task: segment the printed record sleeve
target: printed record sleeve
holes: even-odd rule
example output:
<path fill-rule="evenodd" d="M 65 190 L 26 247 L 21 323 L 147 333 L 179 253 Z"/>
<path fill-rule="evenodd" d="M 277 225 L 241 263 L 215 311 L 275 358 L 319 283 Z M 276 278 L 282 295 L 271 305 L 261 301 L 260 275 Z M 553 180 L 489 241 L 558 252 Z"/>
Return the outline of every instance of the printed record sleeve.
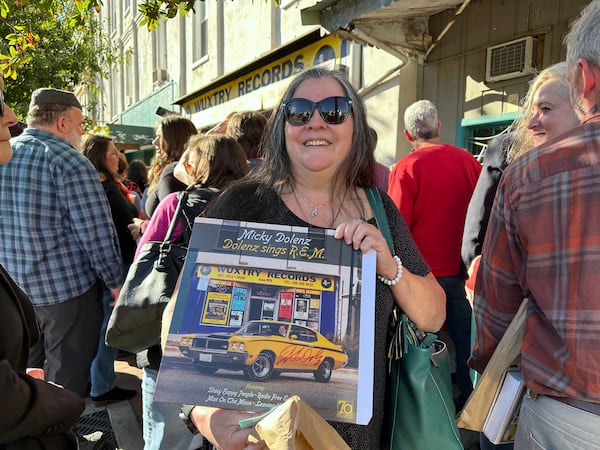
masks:
<path fill-rule="evenodd" d="M 372 417 L 375 293 L 375 251 L 363 255 L 334 236 L 334 230 L 201 218 L 196 218 L 157 382 L 154 400 L 260 412 L 267 411 L 297 394 L 326 420 L 367 424 Z"/>

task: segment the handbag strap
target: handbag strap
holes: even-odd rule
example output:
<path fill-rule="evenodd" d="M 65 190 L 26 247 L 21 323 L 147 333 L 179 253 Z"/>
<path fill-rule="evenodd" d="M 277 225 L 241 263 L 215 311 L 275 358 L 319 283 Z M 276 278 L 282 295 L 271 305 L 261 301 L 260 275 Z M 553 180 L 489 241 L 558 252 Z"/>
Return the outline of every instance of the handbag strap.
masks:
<path fill-rule="evenodd" d="M 378 227 L 386 241 L 392 255 L 395 255 L 391 232 L 379 190 L 374 187 L 367 187 L 365 191 L 376 221 Z"/>
<path fill-rule="evenodd" d="M 188 191 L 186 190 L 178 193 L 177 196 L 179 200 L 174 214 L 162 244 L 170 244 L 171 242 L 172 236 L 177 225 L 182 218 L 183 210 L 183 206 L 187 201 L 188 195 Z"/>
<path fill-rule="evenodd" d="M 393 256 L 395 253 L 392 240 L 391 233 L 383 205 L 382 199 L 378 189 L 374 187 L 367 187 L 365 191 L 376 221 L 378 227 L 386 241 Z M 391 370 L 391 360 L 402 358 L 403 352 L 403 346 L 401 328 L 402 323 L 401 320 L 402 313 L 394 301 L 394 305 L 390 319 L 389 328 L 389 337 L 390 341 L 388 349 L 388 370 Z"/>
<path fill-rule="evenodd" d="M 420 347 L 429 347 L 437 337 L 434 333 L 425 333 L 417 329 L 412 322 L 401 310 L 395 302 L 390 323 L 390 328 L 392 336 L 388 350 L 388 356 L 389 360 L 397 359 L 401 358 L 407 348 L 409 341 L 414 345 Z M 378 189 L 374 187 L 370 187 L 365 189 L 370 204 L 372 209 L 379 229 L 386 240 L 392 254 L 395 255 L 391 233 L 381 197 Z M 401 332 L 403 328 L 406 333 Z"/>

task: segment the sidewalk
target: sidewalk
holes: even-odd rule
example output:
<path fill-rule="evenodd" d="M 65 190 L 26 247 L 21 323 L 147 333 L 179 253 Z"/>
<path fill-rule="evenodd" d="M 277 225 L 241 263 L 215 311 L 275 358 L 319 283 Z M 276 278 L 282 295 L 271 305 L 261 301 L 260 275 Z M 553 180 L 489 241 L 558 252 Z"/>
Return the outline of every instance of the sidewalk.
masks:
<path fill-rule="evenodd" d="M 94 405 L 90 398 L 86 398 L 86 408 L 82 416 L 84 424 L 88 422 L 93 429 L 102 430 L 109 426 L 106 420 L 106 416 L 103 412 L 107 413 L 114 436 L 115 446 L 104 445 L 101 450 L 142 450 L 144 446 L 142 434 L 141 376 L 142 378 L 142 370 L 136 367 L 135 355 L 120 353 L 115 363 L 115 370 L 117 374 L 117 385 L 122 388 L 129 389 L 134 389 L 138 391 L 138 395 L 128 401 L 122 401 L 98 407 Z"/>
<path fill-rule="evenodd" d="M 106 444 L 100 450 L 142 450 L 144 446 L 142 434 L 141 376 L 143 371 L 136 366 L 135 355 L 120 353 L 115 363 L 115 370 L 117 374 L 117 385 L 122 388 L 138 390 L 138 395 L 128 401 L 118 402 L 99 407 L 95 406 L 90 398 L 86 398 L 86 408 L 82 416 L 85 422 L 89 422 L 92 430 L 103 430 L 108 426 L 112 427 L 115 442 L 114 446 Z M 465 450 L 479 450 L 478 434 L 464 430 L 460 430 L 463 443 Z M 107 413 L 110 424 L 107 423 L 106 416 L 103 412 Z"/>

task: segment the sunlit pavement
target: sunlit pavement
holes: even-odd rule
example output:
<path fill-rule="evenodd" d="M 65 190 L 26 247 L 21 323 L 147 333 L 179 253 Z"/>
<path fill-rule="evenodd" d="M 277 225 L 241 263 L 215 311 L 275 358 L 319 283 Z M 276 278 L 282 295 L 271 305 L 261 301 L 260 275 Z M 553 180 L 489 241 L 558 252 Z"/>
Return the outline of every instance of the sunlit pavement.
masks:
<path fill-rule="evenodd" d="M 144 446 L 142 435 L 141 396 L 141 381 L 142 371 L 136 366 L 134 354 L 120 353 L 115 364 L 115 369 L 117 373 L 117 385 L 122 388 L 129 389 L 134 389 L 138 391 L 138 395 L 130 400 L 113 403 L 99 407 L 94 405 L 90 398 L 86 398 L 86 407 L 83 416 L 102 410 L 106 410 L 108 414 L 117 446 L 114 450 L 142 450 Z M 463 443 L 465 450 L 479 450 L 478 434 L 467 430 L 460 430 Z M 100 446 L 101 450 L 112 450 L 112 447 Z"/>
<path fill-rule="evenodd" d="M 86 400 L 86 408 L 82 416 L 85 416 L 106 409 L 117 445 L 116 449 L 121 450 L 142 450 L 144 446 L 142 435 L 141 396 L 141 382 L 142 370 L 136 367 L 135 359 L 135 355 L 124 353 L 120 353 L 115 364 L 115 370 L 117 374 L 117 379 L 116 383 L 119 387 L 127 389 L 134 389 L 138 391 L 138 395 L 130 400 L 112 403 L 104 406 L 95 406 L 89 397 Z M 103 450 L 107 450 L 112 447 L 104 446 L 99 447 Z"/>

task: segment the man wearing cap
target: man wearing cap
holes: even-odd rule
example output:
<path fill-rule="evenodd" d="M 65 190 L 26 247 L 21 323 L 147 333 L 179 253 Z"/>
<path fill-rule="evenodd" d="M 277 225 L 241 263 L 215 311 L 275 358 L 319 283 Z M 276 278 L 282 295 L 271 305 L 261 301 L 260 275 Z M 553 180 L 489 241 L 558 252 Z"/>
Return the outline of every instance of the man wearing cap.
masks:
<path fill-rule="evenodd" d="M 77 151 L 83 134 L 83 115 L 80 103 L 71 92 L 42 87 L 33 93 L 27 118 L 28 126 L 21 135 L 12 140 L 13 158 L 9 163 L 0 167 L 0 226 L 3 236 L 0 246 L 0 262 L 31 298 L 41 330 L 41 340 L 32 348 L 29 367 L 42 367 L 46 361 L 46 378 L 85 397 L 90 373 L 90 364 L 96 353 L 102 320 L 102 283 L 106 284 L 116 299 L 122 285 L 123 271 L 118 241 L 107 200 L 96 171 L 88 159 Z"/>

